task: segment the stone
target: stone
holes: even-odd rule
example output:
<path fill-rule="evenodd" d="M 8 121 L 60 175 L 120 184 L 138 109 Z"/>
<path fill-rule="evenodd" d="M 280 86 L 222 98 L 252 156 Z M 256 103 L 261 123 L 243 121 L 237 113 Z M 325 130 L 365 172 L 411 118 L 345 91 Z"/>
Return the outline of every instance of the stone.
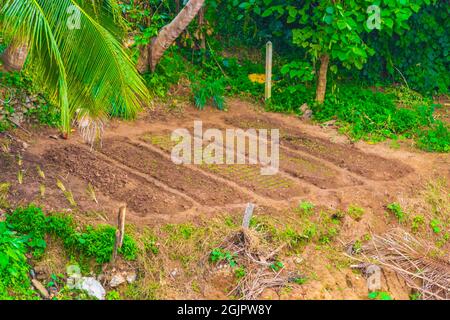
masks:
<path fill-rule="evenodd" d="M 109 285 L 114 288 L 117 287 L 126 282 L 126 280 L 122 275 L 118 274 L 117 274 L 112 277 L 110 282 Z"/>
<path fill-rule="evenodd" d="M 309 111 L 309 107 L 307 103 L 305 103 L 300 107 L 300 111 L 303 113 L 305 113 L 308 109 Z"/>
<path fill-rule="evenodd" d="M 127 279 L 127 282 L 131 284 L 131 283 L 135 282 L 137 278 L 137 274 L 134 272 L 127 274 L 126 281 Z"/>
<path fill-rule="evenodd" d="M 302 118 L 304 120 L 309 120 L 311 119 L 313 114 L 312 110 L 307 110 L 303 113 Z"/>
<path fill-rule="evenodd" d="M 99 281 L 92 277 L 81 277 L 75 284 L 75 289 L 82 290 L 86 292 L 89 296 L 97 298 L 99 300 L 105 300 L 106 291 L 105 290 Z"/>
<path fill-rule="evenodd" d="M 176 268 L 171 272 L 171 276 L 175 278 L 178 274 L 178 269 Z"/>
<path fill-rule="evenodd" d="M 43 298 L 48 299 L 50 298 L 50 295 L 46 288 L 43 286 L 41 282 L 36 279 L 32 279 L 31 282 L 34 287 L 39 293 Z"/>

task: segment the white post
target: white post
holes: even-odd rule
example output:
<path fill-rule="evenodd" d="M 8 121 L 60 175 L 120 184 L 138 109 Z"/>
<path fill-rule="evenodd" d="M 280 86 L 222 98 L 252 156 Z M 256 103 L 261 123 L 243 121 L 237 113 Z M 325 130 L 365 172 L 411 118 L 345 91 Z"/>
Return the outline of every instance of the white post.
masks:
<path fill-rule="evenodd" d="M 271 98 L 272 84 L 272 59 L 273 55 L 272 53 L 273 49 L 272 42 L 268 41 L 266 45 L 266 74 L 265 95 L 265 99 L 267 100 Z"/>
<path fill-rule="evenodd" d="M 248 203 L 246 208 L 245 211 L 242 226 L 244 229 L 248 229 L 249 228 L 251 219 L 253 215 L 253 213 L 255 206 L 253 203 Z"/>

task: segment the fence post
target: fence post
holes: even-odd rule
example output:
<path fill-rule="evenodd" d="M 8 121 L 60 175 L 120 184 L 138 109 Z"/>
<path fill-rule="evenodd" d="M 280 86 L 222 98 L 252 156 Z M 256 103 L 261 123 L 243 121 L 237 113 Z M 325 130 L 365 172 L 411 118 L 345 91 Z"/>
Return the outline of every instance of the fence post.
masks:
<path fill-rule="evenodd" d="M 266 73 L 265 96 L 265 100 L 267 100 L 271 98 L 272 84 L 272 65 L 273 51 L 273 47 L 272 42 L 268 41 L 266 45 Z"/>

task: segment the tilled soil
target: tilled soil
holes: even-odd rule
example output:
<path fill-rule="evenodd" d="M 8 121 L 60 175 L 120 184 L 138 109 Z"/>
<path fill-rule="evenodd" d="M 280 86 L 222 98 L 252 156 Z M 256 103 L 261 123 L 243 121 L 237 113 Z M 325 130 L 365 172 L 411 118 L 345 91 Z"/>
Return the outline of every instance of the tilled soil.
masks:
<path fill-rule="evenodd" d="M 408 197 L 413 199 L 426 182 L 439 178 L 450 180 L 450 157 L 446 154 L 429 154 L 416 150 L 393 150 L 386 144 L 370 145 L 363 142 L 352 143 L 334 129 L 305 123 L 296 117 L 259 112 L 257 107 L 236 99 L 228 101 L 229 111 L 225 113 L 210 109 L 199 111 L 190 107 L 180 114 L 150 112 L 135 122 L 112 122 L 106 130 L 102 145 L 91 150 L 75 133 L 68 141 L 54 139 L 55 132 L 38 132 L 27 140 L 27 148 L 19 143 L 8 152 L 0 151 L 0 183 L 7 182 L 11 184 L 9 201 L 14 205 L 35 202 L 51 211 L 74 210 L 95 216 L 101 212 L 107 223 L 116 224 L 118 206 L 125 202 L 128 206 L 127 222 L 141 226 L 190 221 L 222 213 L 242 214 L 248 202 L 253 202 L 266 214 L 276 217 L 298 205 L 300 201 L 307 200 L 321 207 L 346 210 L 353 204 L 363 207 L 367 212 L 361 221 L 345 220 L 339 240 L 344 243 L 360 238 L 369 232 L 381 233 L 389 229 L 385 213 L 386 204 Z M 183 128 L 193 132 L 194 120 L 202 120 L 205 128 L 276 129 L 280 129 L 280 170 L 276 175 L 264 176 L 260 174 L 261 165 L 186 164 L 177 165 L 171 161 L 171 152 L 175 142 L 170 140 L 173 130 Z M 326 280 L 313 282 L 307 291 L 292 293 L 297 297 L 335 298 L 340 298 L 338 289 L 328 295 L 326 286 L 346 287 L 348 292 L 356 291 L 348 283 L 353 274 L 350 269 L 343 272 L 315 264 L 311 268 Z M 71 205 L 57 183 L 59 179 L 72 194 L 77 206 Z M 358 290 L 365 292 L 364 281 L 352 279 L 353 284 L 358 283 Z M 311 255 L 326 265 L 326 258 L 312 251 Z M 87 187 L 92 185 L 96 196 L 94 200 Z M 18 183 L 18 174 L 23 170 L 23 182 Z M 45 173 L 45 178 L 38 175 L 37 166 Z M 45 196 L 39 194 L 45 185 Z"/>

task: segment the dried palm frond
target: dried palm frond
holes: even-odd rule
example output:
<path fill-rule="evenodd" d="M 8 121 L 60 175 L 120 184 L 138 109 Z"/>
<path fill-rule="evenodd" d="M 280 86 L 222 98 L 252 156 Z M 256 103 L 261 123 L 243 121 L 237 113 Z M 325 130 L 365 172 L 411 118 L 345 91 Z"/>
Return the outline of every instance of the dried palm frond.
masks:
<path fill-rule="evenodd" d="M 80 117 L 78 121 L 78 127 L 81 135 L 84 141 L 90 145 L 92 149 L 97 141 L 101 143 L 102 138 L 104 130 L 104 126 L 105 124 L 102 118 L 94 119 L 86 114 Z"/>
<path fill-rule="evenodd" d="M 438 252 L 435 246 L 426 243 L 415 238 L 408 233 L 400 229 L 395 229 L 382 236 L 373 235 L 371 242 L 361 248 L 361 252 L 365 259 L 376 263 L 381 266 L 393 271 L 400 275 L 406 282 L 409 287 L 418 291 L 424 300 L 445 300 L 450 299 L 450 256 L 446 253 Z"/>
<path fill-rule="evenodd" d="M 244 228 L 228 237 L 219 247 L 225 251 L 230 252 L 235 258 L 236 262 L 246 270 L 245 276 L 240 280 L 235 288 L 230 291 L 229 295 L 236 295 L 245 300 L 257 300 L 266 288 L 283 288 L 287 283 L 293 279 L 298 278 L 298 275 L 286 272 L 284 268 L 278 268 L 276 271 L 270 268 L 276 263 L 276 255 L 284 248 L 284 244 L 274 250 L 272 249 L 261 240 L 261 235 L 253 230 Z"/>

